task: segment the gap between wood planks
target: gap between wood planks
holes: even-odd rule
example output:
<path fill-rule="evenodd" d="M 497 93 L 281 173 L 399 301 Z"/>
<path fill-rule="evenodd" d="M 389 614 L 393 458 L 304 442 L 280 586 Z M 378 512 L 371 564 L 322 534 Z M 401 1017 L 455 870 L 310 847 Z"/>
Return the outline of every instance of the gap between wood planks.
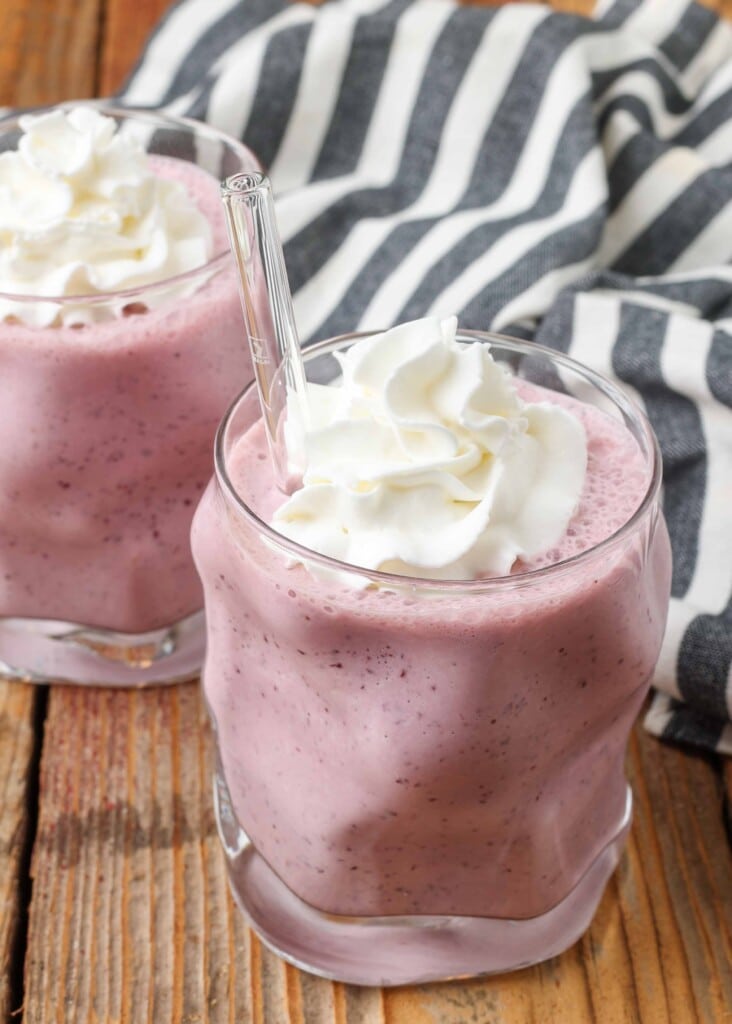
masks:
<path fill-rule="evenodd" d="M 0 980 L 0 1019 L 11 1021 L 19 1016 L 22 1011 L 24 1000 L 24 976 L 28 934 L 28 923 L 33 887 L 31 873 L 31 862 L 37 830 L 40 804 L 39 795 L 40 766 L 43 743 L 44 725 L 48 702 L 48 688 L 39 686 L 34 695 L 31 718 L 32 744 L 28 758 L 25 782 L 25 821 L 16 853 L 17 863 L 16 890 L 16 912 L 9 944 L 9 954 L 5 978 Z M 3 683 L 6 687 L 21 686 L 25 684 Z"/>

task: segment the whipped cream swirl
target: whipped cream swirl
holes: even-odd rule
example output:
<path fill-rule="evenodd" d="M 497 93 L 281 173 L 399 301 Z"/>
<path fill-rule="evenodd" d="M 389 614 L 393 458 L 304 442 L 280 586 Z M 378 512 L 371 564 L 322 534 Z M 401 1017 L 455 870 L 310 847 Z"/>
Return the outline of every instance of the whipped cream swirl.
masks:
<path fill-rule="evenodd" d="M 456 341 L 457 319 L 423 319 L 359 341 L 338 357 L 343 377 L 330 386 L 308 384 L 309 424 L 305 427 L 293 400 L 289 403 L 286 436 L 291 467 L 302 471 L 302 484 L 275 513 L 272 525 L 284 535 L 313 550 L 359 567 L 424 578 L 465 579 L 508 574 L 517 558 L 528 559 L 550 549 L 561 539 L 579 502 L 587 467 L 586 439 L 583 426 L 571 413 L 551 402 L 525 403 L 517 393 L 510 371 L 493 360 L 488 343 Z"/>
<path fill-rule="evenodd" d="M 140 141 L 118 127 L 115 121 L 92 108 L 81 106 L 19 118 L 22 134 L 17 150 L 0 152 L 0 293 L 46 297 L 87 296 L 131 289 L 161 281 L 205 264 L 212 254 L 211 228 L 181 183 L 155 175 Z M 59 323 L 84 324 L 111 314 L 93 303 L 14 302 L 0 297 L 0 319 L 15 318 L 38 327 Z"/>

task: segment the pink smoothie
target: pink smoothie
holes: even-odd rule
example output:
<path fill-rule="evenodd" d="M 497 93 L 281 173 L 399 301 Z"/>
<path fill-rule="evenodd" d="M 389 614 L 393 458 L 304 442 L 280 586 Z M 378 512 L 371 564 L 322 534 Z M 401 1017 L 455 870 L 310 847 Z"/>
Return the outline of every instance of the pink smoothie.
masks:
<path fill-rule="evenodd" d="M 201 588 L 190 556 L 189 533 L 193 511 L 210 474 L 212 444 L 216 426 L 229 402 L 252 375 L 232 261 L 224 255 L 189 295 L 174 294 L 154 311 L 134 305 L 128 315 L 81 328 L 57 326 L 37 330 L 18 323 L 0 323 L 0 615 L 56 619 L 136 633 L 173 623 L 203 606 Z M 182 181 L 213 227 L 215 254 L 228 249 L 217 180 L 188 162 L 155 157 L 157 174 Z"/>
<path fill-rule="evenodd" d="M 569 403 L 586 426 L 590 461 L 582 501 L 560 546 L 535 564 L 518 566 L 514 579 L 495 582 L 358 590 L 317 578 L 300 565 L 288 564 L 212 483 L 194 520 L 193 547 L 206 595 L 209 640 L 204 685 L 216 728 L 222 766 L 236 816 L 257 850 L 292 891 L 318 909 L 340 915 L 472 915 L 526 919 L 547 911 L 568 895 L 620 828 L 627 807 L 623 761 L 628 732 L 648 688 L 661 641 L 669 593 L 670 561 L 668 539 L 657 505 L 651 505 L 634 528 L 600 551 L 537 577 L 525 572 L 592 548 L 628 521 L 646 494 L 650 476 L 635 440 L 624 426 L 592 407 L 547 393 L 543 397 Z M 227 461 L 232 482 L 244 501 L 266 521 L 282 499 L 273 486 L 260 424 L 239 438 Z"/>

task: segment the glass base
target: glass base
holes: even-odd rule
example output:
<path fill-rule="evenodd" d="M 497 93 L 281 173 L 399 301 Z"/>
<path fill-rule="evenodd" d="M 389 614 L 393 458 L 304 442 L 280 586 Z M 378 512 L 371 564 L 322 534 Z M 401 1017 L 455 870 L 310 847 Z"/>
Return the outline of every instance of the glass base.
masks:
<path fill-rule="evenodd" d="M 0 618 L 0 678 L 33 683 L 54 683 L 120 687 L 139 687 L 180 682 L 195 677 L 200 673 L 205 647 L 205 624 L 203 611 L 198 611 L 175 624 L 142 634 L 126 634 L 53 620 L 18 618 Z"/>
<path fill-rule="evenodd" d="M 371 986 L 393 986 L 504 972 L 535 964 L 561 953 L 581 937 L 589 925 L 624 846 L 632 815 L 632 794 L 628 787 L 624 816 L 615 835 L 574 888 L 559 904 L 540 916 L 528 919 L 497 919 L 461 916 L 354 917 L 324 913 L 303 901 L 285 885 L 255 849 L 237 823 L 223 774 L 218 770 L 214 783 L 214 800 L 218 830 L 225 850 L 232 893 L 248 922 L 267 946 L 293 965 L 320 976 L 347 983 Z"/>

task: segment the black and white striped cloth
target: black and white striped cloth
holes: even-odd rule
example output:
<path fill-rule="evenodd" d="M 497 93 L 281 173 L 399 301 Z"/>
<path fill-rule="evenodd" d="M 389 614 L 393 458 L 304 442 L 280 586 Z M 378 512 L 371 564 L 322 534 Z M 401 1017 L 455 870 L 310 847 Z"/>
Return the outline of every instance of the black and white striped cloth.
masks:
<path fill-rule="evenodd" d="M 459 6 L 450 0 L 331 0 L 319 8 L 277 0 L 181 0 L 159 24 L 123 94 L 124 102 L 191 114 L 245 140 L 271 170 L 301 336 L 307 341 L 351 330 L 381 327 L 431 312 L 458 313 L 463 326 L 531 335 L 620 380 L 644 404 L 659 437 L 665 461 L 665 507 L 675 556 L 670 622 L 655 682 L 659 690 L 647 719 L 647 728 L 661 736 L 732 752 L 732 325 L 732 28 L 703 7 L 683 0 L 622 0 L 600 4 L 594 20 L 552 12 L 544 5 L 516 4 L 496 9 Z"/>

